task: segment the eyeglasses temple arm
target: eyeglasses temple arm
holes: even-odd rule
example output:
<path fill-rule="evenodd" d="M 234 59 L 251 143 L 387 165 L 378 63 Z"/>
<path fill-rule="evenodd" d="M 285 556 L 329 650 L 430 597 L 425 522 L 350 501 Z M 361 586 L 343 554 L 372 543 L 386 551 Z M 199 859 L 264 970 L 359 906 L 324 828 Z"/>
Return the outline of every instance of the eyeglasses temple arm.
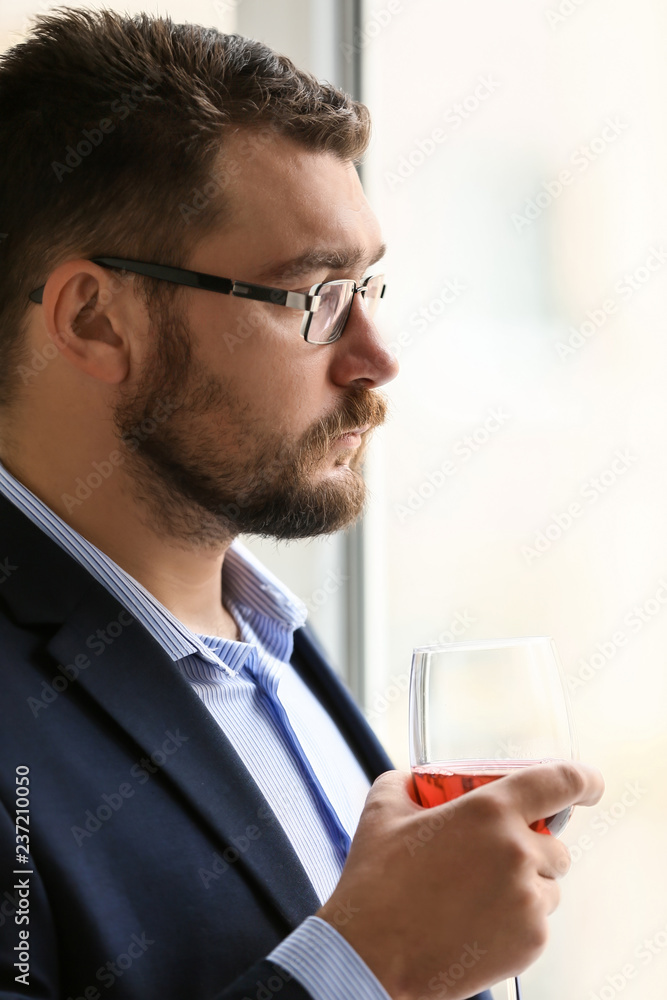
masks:
<path fill-rule="evenodd" d="M 103 267 L 135 273 L 187 286 L 229 294 L 233 292 L 233 280 L 178 268 L 111 257 L 96 257 L 89 260 Z M 44 285 L 29 294 L 30 300 L 41 304 Z"/>
<path fill-rule="evenodd" d="M 299 293 L 271 287 L 246 283 L 198 272 L 178 268 L 111 257 L 96 257 L 89 260 L 101 266 L 139 274 L 187 286 L 290 307 L 315 312 L 320 304 L 320 296 Z M 44 287 L 43 285 L 29 293 L 29 300 L 41 304 Z"/>

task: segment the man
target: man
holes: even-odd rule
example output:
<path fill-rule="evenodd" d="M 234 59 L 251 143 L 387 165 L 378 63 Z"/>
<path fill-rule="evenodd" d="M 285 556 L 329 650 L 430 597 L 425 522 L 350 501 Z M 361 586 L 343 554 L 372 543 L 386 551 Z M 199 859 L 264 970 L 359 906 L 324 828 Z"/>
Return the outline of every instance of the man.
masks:
<path fill-rule="evenodd" d="M 384 251 L 379 224 L 365 199 L 354 168 L 369 139 L 368 110 L 254 41 L 156 18 L 68 11 L 42 18 L 28 41 L 5 54 L 0 67 L 1 217 L 2 221 L 0 507 L 3 567 L 0 601 L 3 700 L 1 813 L 2 929 L 0 997 L 192 1000 L 383 998 L 467 997 L 524 968 L 541 952 L 569 855 L 561 842 L 532 832 L 528 824 L 573 802 L 593 804 L 602 794 L 595 769 L 560 764 L 534 768 L 431 811 L 412 801 L 409 775 L 397 773 L 309 634 L 302 605 L 237 540 L 241 532 L 293 539 L 341 529 L 360 515 L 366 494 L 360 471 L 368 436 L 387 413 L 380 389 L 398 368 L 371 320 L 383 287 L 377 263 Z"/>

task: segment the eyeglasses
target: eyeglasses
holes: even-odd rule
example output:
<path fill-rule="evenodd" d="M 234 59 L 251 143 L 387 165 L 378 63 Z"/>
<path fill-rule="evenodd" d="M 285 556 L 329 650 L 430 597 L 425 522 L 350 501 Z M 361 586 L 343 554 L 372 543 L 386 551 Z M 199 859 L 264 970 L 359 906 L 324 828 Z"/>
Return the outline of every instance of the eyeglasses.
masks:
<path fill-rule="evenodd" d="M 350 314 L 354 295 L 359 292 L 363 297 L 369 314 L 372 318 L 386 288 L 383 274 L 369 276 L 359 285 L 352 279 L 334 280 L 313 285 L 306 294 L 214 276 L 209 274 L 172 267 L 111 257 L 96 257 L 89 260 L 103 267 L 128 271 L 174 283 L 305 311 L 300 330 L 301 336 L 310 343 L 329 344 L 340 338 Z M 44 284 L 30 293 L 29 299 L 41 304 Z"/>

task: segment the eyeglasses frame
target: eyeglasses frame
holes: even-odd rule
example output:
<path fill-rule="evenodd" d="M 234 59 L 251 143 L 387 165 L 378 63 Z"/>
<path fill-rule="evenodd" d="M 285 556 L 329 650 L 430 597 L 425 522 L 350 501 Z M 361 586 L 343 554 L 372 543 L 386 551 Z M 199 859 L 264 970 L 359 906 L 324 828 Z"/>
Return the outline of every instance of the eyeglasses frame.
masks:
<path fill-rule="evenodd" d="M 332 343 L 340 338 L 350 313 L 355 293 L 365 294 L 367 284 L 371 279 L 384 278 L 383 274 L 371 274 L 359 285 L 351 279 L 338 279 L 313 285 L 307 294 L 225 278 L 191 270 L 113 257 L 94 257 L 88 259 L 102 267 L 127 271 L 177 284 L 298 309 L 305 311 L 299 334 L 309 343 L 326 344 Z M 321 300 L 319 293 L 324 285 L 353 284 L 353 290 L 346 317 L 340 332 L 335 338 L 325 341 L 309 341 L 307 335 L 314 315 L 319 308 Z M 45 284 L 29 293 L 29 300 L 41 305 Z M 383 283 L 379 298 L 384 296 L 387 285 Z"/>

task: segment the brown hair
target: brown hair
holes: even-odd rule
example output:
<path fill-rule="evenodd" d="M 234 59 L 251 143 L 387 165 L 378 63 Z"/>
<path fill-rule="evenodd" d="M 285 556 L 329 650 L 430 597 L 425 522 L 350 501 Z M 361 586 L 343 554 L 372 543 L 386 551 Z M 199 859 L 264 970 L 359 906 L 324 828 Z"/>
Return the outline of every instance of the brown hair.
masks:
<path fill-rule="evenodd" d="M 224 165 L 224 137 L 246 125 L 249 142 L 264 143 L 277 131 L 314 151 L 326 151 L 358 163 L 370 140 L 369 109 L 335 87 L 295 67 L 291 61 L 258 41 L 192 24 L 175 24 L 168 18 L 141 14 L 131 17 L 104 10 L 98 12 L 62 8 L 55 13 L 38 17 L 29 38 L 0 55 L 0 392 L 0 407 L 9 407 L 20 388 L 19 365 L 29 362 L 24 334 L 29 292 L 43 283 L 53 267 L 69 257 L 102 254 L 183 266 L 192 247 L 225 214 L 224 181 L 235 173 L 234 164 Z M 134 283 L 149 304 L 172 286 L 139 277 Z"/>

